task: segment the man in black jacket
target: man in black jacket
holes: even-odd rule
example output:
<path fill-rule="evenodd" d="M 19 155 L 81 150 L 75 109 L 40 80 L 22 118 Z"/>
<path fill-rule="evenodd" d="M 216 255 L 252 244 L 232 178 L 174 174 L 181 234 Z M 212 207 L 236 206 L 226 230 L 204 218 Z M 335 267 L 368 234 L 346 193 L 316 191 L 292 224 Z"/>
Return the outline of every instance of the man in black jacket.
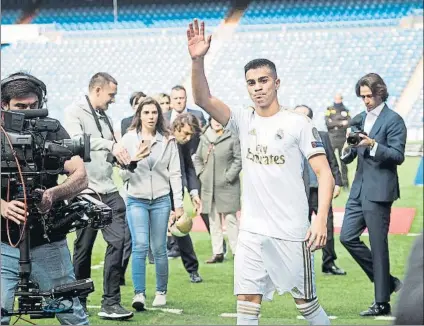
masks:
<path fill-rule="evenodd" d="M 332 207 L 330 207 L 327 222 L 327 242 L 323 250 L 322 261 L 322 272 L 326 274 L 337 275 L 346 275 L 346 272 L 340 268 L 336 266 L 335 261 L 337 257 L 335 250 L 334 235 L 334 216 Z M 305 189 L 307 194 L 309 206 L 309 220 L 311 221 L 312 213 L 317 213 L 318 207 L 318 184 L 316 176 L 310 167 L 309 163 L 305 162 L 303 177 L 305 184 Z M 335 190 L 334 188 L 333 199 L 339 196 L 342 184 L 341 177 L 337 161 L 327 132 L 319 131 L 319 135 L 322 141 L 322 146 L 324 147 L 326 154 L 335 182 Z M 295 108 L 295 111 L 307 115 L 311 120 L 313 117 L 313 113 L 312 109 L 305 105 L 300 105 Z"/>
<path fill-rule="evenodd" d="M 182 85 L 177 85 L 172 88 L 171 95 L 171 106 L 172 110 L 170 110 L 165 114 L 165 118 L 172 124 L 177 116 L 181 114 L 188 113 L 192 114 L 199 119 L 200 127 L 202 128 L 206 125 L 206 121 L 202 112 L 201 111 L 187 108 L 187 95 L 186 90 Z"/>
<path fill-rule="evenodd" d="M 131 106 L 135 112 L 138 107 L 138 106 L 147 96 L 146 94 L 140 91 L 141 92 L 134 92 L 131 96 L 129 101 Z M 122 136 L 126 133 L 132 122 L 134 115 L 130 116 L 123 119 L 122 118 L 121 125 L 121 136 Z"/>
<path fill-rule="evenodd" d="M 199 138 L 200 129 L 198 119 L 191 114 L 187 113 L 178 115 L 172 124 L 172 131 L 178 143 L 180 159 L 183 188 L 183 194 L 186 187 L 190 194 L 194 208 L 199 212 L 201 211 L 201 201 L 199 195 L 200 184 L 197 178 L 192 158 L 192 148 L 195 137 Z M 190 235 L 189 234 L 183 237 L 174 237 L 177 245 L 180 251 L 182 261 L 187 272 L 189 273 L 191 282 L 196 283 L 203 282 L 198 272 L 198 260 L 195 253 Z"/>
<path fill-rule="evenodd" d="M 325 114 L 325 121 L 331 143 L 333 150 L 337 150 L 338 154 L 337 155 L 341 156 L 341 152 L 346 138 L 346 134 L 351 118 L 349 110 L 343 103 L 343 98 L 341 94 L 336 94 L 334 98 L 334 103 L 326 109 Z M 347 189 L 349 188 L 348 171 L 346 164 L 340 160 L 340 165 L 341 175 L 343 186 Z"/>

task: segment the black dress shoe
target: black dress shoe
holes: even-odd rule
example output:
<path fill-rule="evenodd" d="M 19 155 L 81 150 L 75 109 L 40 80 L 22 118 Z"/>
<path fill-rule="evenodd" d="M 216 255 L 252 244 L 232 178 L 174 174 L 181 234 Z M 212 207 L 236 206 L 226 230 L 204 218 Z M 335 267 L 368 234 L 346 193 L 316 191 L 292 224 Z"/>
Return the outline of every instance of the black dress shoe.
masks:
<path fill-rule="evenodd" d="M 342 269 L 333 264 L 334 265 L 328 266 L 324 266 L 322 267 L 322 271 L 324 274 L 337 275 L 346 275 L 346 272 Z"/>
<path fill-rule="evenodd" d="M 218 254 L 213 256 L 208 260 L 205 262 L 208 264 L 222 263 L 224 260 L 224 254 Z"/>
<path fill-rule="evenodd" d="M 199 283 L 203 281 L 203 280 L 198 273 L 199 272 L 193 272 L 191 273 L 190 274 L 190 281 L 193 283 Z"/>
<path fill-rule="evenodd" d="M 374 303 L 373 305 L 368 308 L 368 310 L 361 312 L 360 315 L 364 317 L 375 316 L 379 316 L 390 315 L 391 313 L 391 307 L 389 303 Z"/>

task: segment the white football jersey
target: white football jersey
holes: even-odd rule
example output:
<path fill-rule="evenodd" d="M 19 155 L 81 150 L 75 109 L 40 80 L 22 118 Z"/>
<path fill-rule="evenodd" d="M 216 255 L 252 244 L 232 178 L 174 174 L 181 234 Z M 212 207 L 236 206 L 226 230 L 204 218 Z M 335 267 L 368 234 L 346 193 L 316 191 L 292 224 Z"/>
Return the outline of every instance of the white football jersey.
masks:
<path fill-rule="evenodd" d="M 290 110 L 282 110 L 270 117 L 262 117 L 256 114 L 252 107 L 232 110 L 230 120 L 226 127 L 233 131 L 240 139 L 243 173 L 242 206 L 240 225 L 240 229 L 280 239 L 303 242 L 310 224 L 308 220 L 308 203 L 302 176 L 305 160 L 316 154 L 325 154 L 322 142 L 316 128 L 308 117 Z"/>

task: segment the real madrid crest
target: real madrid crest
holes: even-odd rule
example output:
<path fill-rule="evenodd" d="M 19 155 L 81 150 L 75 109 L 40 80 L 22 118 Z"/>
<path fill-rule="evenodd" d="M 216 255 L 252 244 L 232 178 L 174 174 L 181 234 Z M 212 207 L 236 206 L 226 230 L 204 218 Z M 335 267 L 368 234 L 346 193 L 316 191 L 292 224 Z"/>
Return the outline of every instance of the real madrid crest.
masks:
<path fill-rule="evenodd" d="M 277 140 L 282 140 L 284 137 L 284 131 L 282 129 L 278 129 L 276 133 L 275 138 Z"/>

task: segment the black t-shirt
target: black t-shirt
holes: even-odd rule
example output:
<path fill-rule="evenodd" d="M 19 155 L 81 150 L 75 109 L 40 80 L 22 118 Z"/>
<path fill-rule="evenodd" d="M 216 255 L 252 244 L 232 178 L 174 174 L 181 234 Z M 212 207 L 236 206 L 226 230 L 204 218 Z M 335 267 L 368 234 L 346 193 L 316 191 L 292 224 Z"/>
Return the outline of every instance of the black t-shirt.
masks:
<path fill-rule="evenodd" d="M 30 247 L 33 248 L 48 243 L 49 241 L 43 237 L 43 226 L 35 221 L 31 223 L 30 236 Z M 70 139 L 69 135 L 62 125 L 60 125 L 60 129 L 56 132 L 48 132 L 46 136 L 46 140 L 51 141 L 59 141 L 65 139 Z M 23 224 L 19 226 L 12 221 L 9 221 L 9 233 L 12 244 L 16 244 L 19 239 Z M 42 183 L 46 190 L 57 185 L 58 175 L 44 175 Z M 53 171 L 61 168 L 57 159 L 51 158 L 46 158 L 44 161 L 44 169 Z M 9 238 L 8 240 L 6 219 L 1 216 L 1 241 L 4 243 L 9 244 Z M 1 197 L 3 200 L 7 200 L 7 179 L 1 179 Z M 50 242 L 54 242 L 63 240 L 67 236 L 62 234 L 63 235 L 49 235 Z"/>

